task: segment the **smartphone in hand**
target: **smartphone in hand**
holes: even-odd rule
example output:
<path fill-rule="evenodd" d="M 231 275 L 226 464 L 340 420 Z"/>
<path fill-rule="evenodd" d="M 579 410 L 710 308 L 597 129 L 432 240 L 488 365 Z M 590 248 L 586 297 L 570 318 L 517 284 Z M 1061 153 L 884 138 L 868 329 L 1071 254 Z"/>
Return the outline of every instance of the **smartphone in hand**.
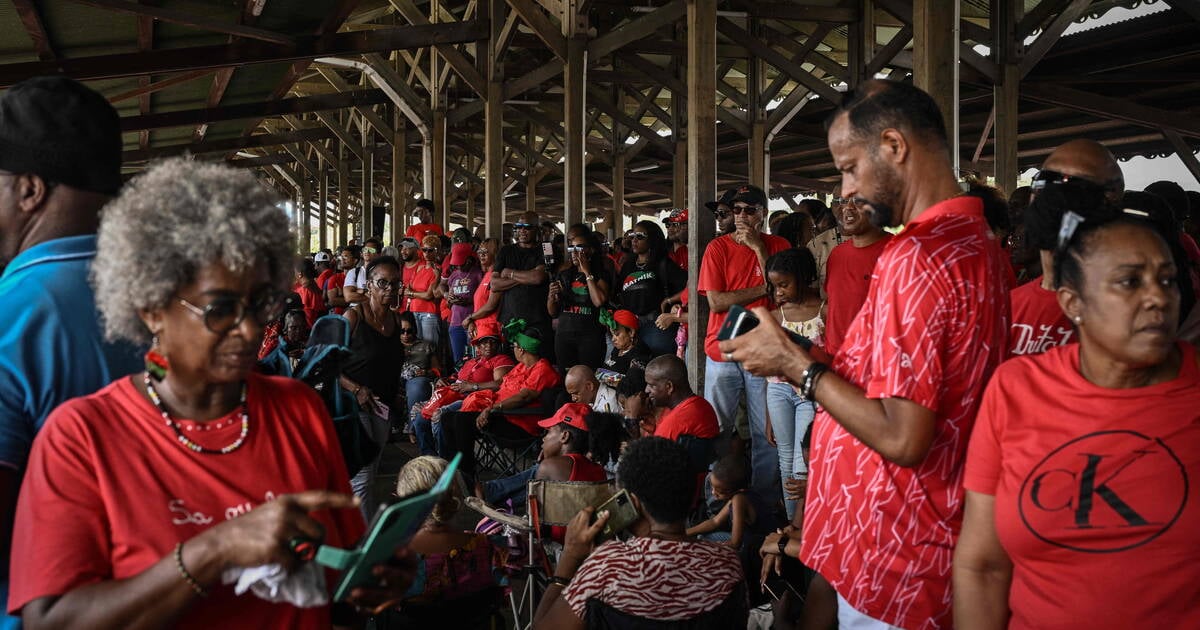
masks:
<path fill-rule="evenodd" d="M 729 308 L 725 319 L 716 337 L 718 341 L 722 341 L 732 339 L 744 334 L 759 325 L 760 321 L 752 312 L 739 305 L 735 304 Z M 799 345 L 807 351 L 811 349 L 813 345 L 810 339 L 798 333 L 784 329 L 792 342 Z"/>

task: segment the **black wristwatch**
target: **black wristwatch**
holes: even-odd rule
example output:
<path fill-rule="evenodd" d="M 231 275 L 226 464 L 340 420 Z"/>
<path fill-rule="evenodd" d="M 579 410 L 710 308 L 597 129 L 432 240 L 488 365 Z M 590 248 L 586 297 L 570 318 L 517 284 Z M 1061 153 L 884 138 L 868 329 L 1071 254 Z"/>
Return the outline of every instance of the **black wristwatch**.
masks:
<path fill-rule="evenodd" d="M 782 534 L 777 542 L 780 555 L 786 557 L 786 548 L 788 540 L 789 540 L 786 534 Z"/>

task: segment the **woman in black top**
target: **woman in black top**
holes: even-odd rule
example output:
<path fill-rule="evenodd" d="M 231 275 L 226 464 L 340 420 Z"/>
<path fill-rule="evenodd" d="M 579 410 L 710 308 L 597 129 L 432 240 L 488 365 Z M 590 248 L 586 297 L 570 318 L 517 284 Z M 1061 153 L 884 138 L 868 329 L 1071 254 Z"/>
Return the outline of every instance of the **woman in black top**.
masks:
<path fill-rule="evenodd" d="M 605 348 L 605 329 L 599 321 L 599 308 L 609 300 L 609 280 L 603 271 L 602 254 L 593 232 L 571 235 L 566 248 L 566 259 L 571 264 L 555 276 L 550 284 L 546 306 L 549 316 L 558 318 L 555 339 L 555 352 L 558 363 L 564 370 L 577 365 L 586 365 L 594 369 L 599 367 L 604 358 Z"/>
<path fill-rule="evenodd" d="M 402 360 L 406 350 L 401 339 L 399 318 L 393 309 L 396 305 L 402 278 L 400 264 L 395 258 L 383 256 L 373 260 L 366 269 L 367 287 L 367 301 L 345 313 L 351 330 L 350 353 L 342 367 L 341 385 L 354 395 L 361 409 L 360 419 L 374 443 L 385 444 L 390 433 L 390 409 L 400 409 L 401 376 Z M 370 492 L 378 466 L 377 457 L 360 471 L 352 471 L 351 485 L 356 495 L 362 498 L 364 515 L 373 515 L 374 507 Z"/>
<path fill-rule="evenodd" d="M 676 324 L 664 330 L 657 327 L 656 319 L 663 311 L 663 305 L 668 299 L 679 300 L 679 295 L 686 287 L 687 275 L 681 268 L 668 258 L 668 246 L 662 231 L 656 223 L 646 220 L 637 223 L 629 234 L 633 254 L 627 258 L 618 275 L 620 282 L 616 299 L 623 308 L 633 312 L 639 319 L 638 338 L 656 355 L 675 353 Z"/>

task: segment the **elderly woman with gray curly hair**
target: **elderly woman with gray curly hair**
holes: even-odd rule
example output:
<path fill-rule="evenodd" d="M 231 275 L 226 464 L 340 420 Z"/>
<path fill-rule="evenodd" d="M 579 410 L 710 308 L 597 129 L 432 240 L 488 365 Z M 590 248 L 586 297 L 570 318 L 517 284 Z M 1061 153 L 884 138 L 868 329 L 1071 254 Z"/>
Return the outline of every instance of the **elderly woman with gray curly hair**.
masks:
<path fill-rule="evenodd" d="M 170 626 L 204 628 L 233 624 L 243 627 L 323 628 L 361 623 L 350 605 L 380 610 L 398 600 L 411 581 L 414 563 L 405 549 L 374 569 L 380 583 L 351 592 L 350 602 L 329 606 L 324 572 L 303 564 L 295 542 L 312 539 L 343 547 L 351 547 L 364 530 L 330 418 L 315 393 L 298 381 L 253 373 L 264 324 L 278 315 L 282 293 L 291 280 L 290 221 L 273 196 L 244 171 L 178 159 L 160 163 L 130 183 L 104 211 L 92 277 L 107 336 L 150 345 L 145 372 L 118 380 L 91 395 L 71 400 L 54 410 L 34 445 L 20 496 L 14 533 L 10 611 L 21 614 L 29 627 L 144 628 Z M 243 569 L 280 564 L 295 576 L 307 574 L 302 597 L 274 603 L 250 594 L 238 595 L 228 581 Z"/>

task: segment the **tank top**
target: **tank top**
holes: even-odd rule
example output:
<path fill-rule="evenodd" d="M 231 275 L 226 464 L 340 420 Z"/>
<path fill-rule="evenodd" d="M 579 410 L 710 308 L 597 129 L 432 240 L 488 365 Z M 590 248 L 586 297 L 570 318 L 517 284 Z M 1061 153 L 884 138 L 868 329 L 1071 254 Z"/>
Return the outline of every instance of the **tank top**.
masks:
<path fill-rule="evenodd" d="M 398 333 L 400 323 L 396 321 L 392 337 L 385 336 L 361 318 L 351 334 L 350 345 L 350 354 L 343 366 L 343 374 L 355 382 L 367 387 L 387 405 L 391 405 L 398 391 L 398 382 L 405 352 Z"/>
<path fill-rule="evenodd" d="M 825 324 L 820 313 L 824 308 L 826 302 L 822 301 L 816 316 L 807 320 L 795 322 L 788 321 L 786 315 L 781 308 L 780 312 L 781 318 L 780 325 L 786 329 L 804 336 L 811 340 L 814 345 L 823 346 L 824 342 Z M 768 377 L 768 383 L 786 383 L 787 381 L 779 377 Z"/>

